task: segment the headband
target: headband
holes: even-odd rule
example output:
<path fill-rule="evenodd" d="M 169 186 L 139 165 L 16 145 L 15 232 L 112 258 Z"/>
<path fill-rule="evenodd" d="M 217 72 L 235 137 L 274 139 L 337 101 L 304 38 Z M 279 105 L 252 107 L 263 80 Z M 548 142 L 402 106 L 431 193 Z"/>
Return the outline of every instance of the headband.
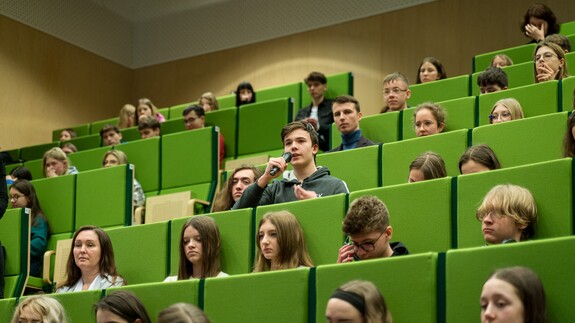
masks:
<path fill-rule="evenodd" d="M 342 289 L 337 289 L 331 296 L 330 298 L 335 298 L 340 299 L 347 302 L 353 306 L 355 308 L 363 315 L 365 315 L 365 303 L 364 298 L 357 294 L 352 292 L 346 291 L 340 290 Z"/>

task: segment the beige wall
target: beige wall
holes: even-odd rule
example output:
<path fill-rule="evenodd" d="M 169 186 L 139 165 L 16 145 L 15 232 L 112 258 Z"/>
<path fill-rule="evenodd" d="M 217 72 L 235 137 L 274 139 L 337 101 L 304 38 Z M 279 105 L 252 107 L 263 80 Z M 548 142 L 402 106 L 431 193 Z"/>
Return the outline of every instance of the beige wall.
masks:
<path fill-rule="evenodd" d="M 195 100 L 201 93 L 209 90 L 219 95 L 229 94 L 241 80 L 250 81 L 257 89 L 301 80 L 313 69 L 329 74 L 352 70 L 355 76 L 355 93 L 366 115 L 377 113 L 382 104 L 381 81 L 386 74 L 397 70 L 406 74 L 410 80 L 415 81 L 417 67 L 424 56 L 436 56 L 446 65 L 448 77 L 470 73 L 473 54 L 524 44 L 528 40 L 519 32 L 519 23 L 526 9 L 533 1 L 511 0 L 507 1 L 441 0 L 428 4 L 238 48 L 139 69 L 132 71 L 47 35 L 0 16 L 0 33 L 3 45 L 0 49 L 0 84 L 4 93 L 0 98 L 4 112 L 0 129 L 0 146 L 4 149 L 47 142 L 52 129 L 115 116 L 124 103 L 144 96 L 149 97 L 159 108 Z M 556 12 L 560 21 L 575 21 L 575 9 L 572 0 L 545 1 Z"/>

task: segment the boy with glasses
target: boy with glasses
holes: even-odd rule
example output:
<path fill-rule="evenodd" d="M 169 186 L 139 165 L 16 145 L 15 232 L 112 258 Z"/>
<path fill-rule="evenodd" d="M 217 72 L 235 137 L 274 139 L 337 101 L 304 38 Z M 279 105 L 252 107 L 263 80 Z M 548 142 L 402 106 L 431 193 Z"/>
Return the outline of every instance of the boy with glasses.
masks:
<path fill-rule="evenodd" d="M 400 242 L 390 242 L 393 230 L 389 223 L 389 215 L 388 210 L 384 203 L 376 197 L 372 196 L 364 196 L 353 201 L 344 220 L 342 227 L 344 234 L 348 236 L 349 242 L 340 248 L 337 263 L 349 262 L 355 260 L 363 260 L 405 255 L 409 254 L 407 248 Z"/>
<path fill-rule="evenodd" d="M 205 111 L 203 107 L 196 104 L 192 104 L 184 109 L 182 114 L 184 123 L 187 130 L 191 130 L 200 129 L 205 127 Z M 222 165 L 225 155 L 225 145 L 224 138 L 218 128 L 219 146 L 219 166 L 221 170 Z"/>
<path fill-rule="evenodd" d="M 408 107 L 407 102 L 411 95 L 411 91 L 409 89 L 409 84 L 407 78 L 402 74 L 398 72 L 395 72 L 386 76 L 383 81 L 383 90 L 384 106 L 381 111 L 381 113 L 404 110 Z"/>

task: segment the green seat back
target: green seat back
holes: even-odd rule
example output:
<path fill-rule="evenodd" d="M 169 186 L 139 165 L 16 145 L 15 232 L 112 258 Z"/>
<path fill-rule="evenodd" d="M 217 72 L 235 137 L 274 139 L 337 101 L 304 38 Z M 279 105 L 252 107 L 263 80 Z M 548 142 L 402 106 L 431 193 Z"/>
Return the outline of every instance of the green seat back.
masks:
<path fill-rule="evenodd" d="M 157 223 L 108 229 L 107 232 L 112 242 L 114 250 L 116 264 L 119 274 L 123 276 L 128 284 L 132 285 L 144 283 L 159 282 L 163 281 L 166 277 L 168 273 L 168 222 L 159 222 Z"/>
<path fill-rule="evenodd" d="M 79 151 L 68 156 L 72 164 L 80 171 L 92 170 L 102 168 L 103 166 L 103 157 L 107 151 L 112 150 L 112 146 L 106 146 L 104 147 L 96 148 L 83 151 Z"/>
<path fill-rule="evenodd" d="M 186 107 L 187 107 L 193 104 L 197 104 L 197 101 L 196 101 L 188 103 L 180 104 L 170 107 L 169 112 L 169 119 L 180 119 L 184 116 L 182 114 Z"/>
<path fill-rule="evenodd" d="M 411 254 L 433 251 L 438 252 L 444 252 L 452 247 L 452 227 L 451 223 L 452 219 L 451 208 L 452 202 L 451 177 L 444 178 L 413 183 L 395 185 L 350 193 L 350 204 L 359 197 L 367 195 L 372 195 L 377 197 L 385 203 L 388 208 L 390 219 L 390 224 L 393 229 L 392 241 L 400 241 L 404 243 Z"/>
<path fill-rule="evenodd" d="M 367 116 L 363 117 L 360 123 L 360 127 L 362 131 L 362 135 L 376 143 L 384 143 L 397 141 L 401 139 L 400 122 L 400 111 L 396 112 L 391 112 Z M 341 143 L 341 133 L 339 132 L 335 123 L 333 123 L 330 130 L 331 144 L 332 149 L 340 145 Z"/>
<path fill-rule="evenodd" d="M 153 322 L 155 322 L 160 312 L 164 309 L 176 303 L 184 303 L 193 304 L 197 306 L 199 301 L 199 280 L 188 280 L 168 283 L 155 283 L 132 285 L 111 288 L 106 290 L 106 295 L 122 290 L 133 292 L 140 299 Z"/>
<path fill-rule="evenodd" d="M 42 159 L 34 159 L 36 160 L 32 160 L 24 162 L 24 166 L 28 168 L 31 174 L 33 179 L 37 179 L 44 178 L 42 170 Z"/>
<path fill-rule="evenodd" d="M 293 98 L 293 107 L 294 111 L 298 111 L 301 106 L 302 85 L 301 81 L 297 83 L 292 83 L 258 90 L 256 96 L 257 102 L 260 102 L 285 98 Z"/>
<path fill-rule="evenodd" d="M 30 216 L 21 208 L 7 210 L 0 221 L 0 240 L 5 250 L 5 268 L 4 277 L 5 281 L 4 292 L 4 297 L 21 297 L 28 274 L 30 224 L 29 222 Z"/>
<path fill-rule="evenodd" d="M 476 55 L 473 59 L 473 72 L 481 71 L 489 67 L 494 56 L 498 54 L 504 54 L 510 57 L 515 64 L 527 62 L 533 60 L 533 54 L 535 50 L 536 44 L 528 44 L 524 45 L 508 48 L 482 54 Z"/>
<path fill-rule="evenodd" d="M 122 140 L 127 142 L 139 140 L 141 139 L 141 135 L 139 131 L 137 126 L 135 127 L 121 129 L 122 136 L 123 138 Z"/>
<path fill-rule="evenodd" d="M 16 298 L 9 298 L 5 299 L 0 299 L 0 321 L 3 322 L 11 322 L 12 317 L 16 306 Z"/>
<path fill-rule="evenodd" d="M 476 110 L 476 97 L 472 96 L 440 102 L 437 103 L 444 109 L 445 115 L 445 127 L 443 132 L 447 132 L 455 130 L 466 129 L 472 129 L 476 124 L 475 116 Z M 403 125 L 402 127 L 403 131 L 402 138 L 405 139 L 416 138 L 416 134 L 414 126 L 414 114 L 416 107 L 404 109 L 402 115 Z"/>
<path fill-rule="evenodd" d="M 35 189 L 43 211 L 48 219 L 51 234 L 55 234 L 66 233 L 74 231 L 74 213 L 76 185 L 76 175 L 68 175 L 51 178 L 34 180 L 32 183 Z"/>
<path fill-rule="evenodd" d="M 163 135 L 175 133 L 183 131 L 187 130 L 186 129 L 184 119 L 181 117 L 177 118 L 174 118 L 166 121 L 160 124 L 161 126 L 161 134 Z"/>
<path fill-rule="evenodd" d="M 238 141 L 237 152 L 238 155 L 244 155 L 278 149 L 282 148 L 281 131 L 284 126 L 292 120 L 292 103 L 291 99 L 286 98 L 243 105 L 239 109 Z"/>
<path fill-rule="evenodd" d="M 253 256 L 252 233 L 253 227 L 252 212 L 251 208 L 208 214 L 215 220 L 220 232 L 221 248 L 221 254 L 220 259 L 222 271 L 230 275 L 243 274 L 248 273 L 252 271 L 252 260 Z M 189 218 L 187 217 L 172 220 L 170 224 L 171 228 L 170 243 L 170 275 L 177 275 L 179 268 L 179 247 L 182 228 Z"/>
<path fill-rule="evenodd" d="M 205 280 L 204 297 L 204 312 L 212 322 L 235 322 L 239 321 L 246 322 L 306 322 L 308 318 L 308 282 L 310 270 L 306 267 L 293 270 L 286 270 L 244 275 L 240 275 L 222 278 L 211 278 Z M 254 295 L 266 295 L 255 301 Z"/>
<path fill-rule="evenodd" d="M 77 179 L 76 184 L 76 193 L 75 230 L 86 225 L 95 225 L 100 227 L 119 226 L 127 225 L 131 223 L 131 219 L 133 199 L 133 183 L 132 185 L 133 171 L 130 165 L 122 165 L 114 167 L 105 168 L 87 171 L 83 171 L 76 175 Z"/>
<path fill-rule="evenodd" d="M 382 149 L 382 182 L 383 186 L 405 183 L 408 181 L 409 167 L 413 160 L 423 153 L 429 151 L 435 152 L 441 156 L 445 163 L 448 176 L 455 176 L 459 174 L 458 163 L 460 157 L 467 148 L 468 134 L 468 130 L 462 129 L 439 134 L 383 144 Z"/>
<path fill-rule="evenodd" d="M 106 125 L 110 124 L 111 125 L 118 125 L 119 121 L 119 117 L 116 117 L 107 119 L 103 120 L 97 121 L 91 123 L 90 134 L 100 134 L 100 130 Z"/>
<path fill-rule="evenodd" d="M 468 96 L 469 94 L 469 75 L 462 75 L 460 76 L 452 77 L 445 79 L 426 83 L 410 85 L 411 95 L 408 104 L 415 107 L 417 105 L 427 101 L 436 102 L 450 100 Z"/>
<path fill-rule="evenodd" d="M 77 126 L 64 128 L 53 130 L 53 141 L 59 141 L 60 139 L 60 135 L 62 131 L 69 128 L 73 129 L 76 133 L 77 137 L 85 136 L 90 134 L 90 125 L 89 123 L 87 124 L 79 125 Z"/>
<path fill-rule="evenodd" d="M 97 148 L 101 146 L 101 138 L 99 134 L 91 134 L 93 135 L 88 135 L 80 137 L 74 138 L 68 141 L 69 142 L 73 144 L 77 147 L 78 151 L 82 151 Z"/>
<path fill-rule="evenodd" d="M 534 84 L 535 80 L 534 73 L 534 61 L 529 61 L 527 62 L 521 63 L 503 67 L 503 71 L 507 74 L 508 78 L 508 88 L 514 88 L 527 85 Z M 471 86 L 472 92 L 471 94 L 476 96 L 480 94 L 480 89 L 477 83 L 478 76 L 484 71 L 479 71 L 472 74 Z"/>
<path fill-rule="evenodd" d="M 9 175 L 11 171 L 17 167 L 19 167 L 23 166 L 23 163 L 15 163 L 13 164 L 5 165 L 6 174 Z"/>
<path fill-rule="evenodd" d="M 18 149 L 6 150 L 8 151 L 2 151 L 3 155 L 4 161 L 5 164 L 12 163 L 19 163 L 20 161 L 20 148 L 16 148 Z M 7 154 L 10 157 L 6 157 Z"/>
<path fill-rule="evenodd" d="M 63 305 L 70 322 L 75 322 L 96 323 L 96 319 L 93 307 L 93 305 L 100 301 L 102 294 L 102 290 L 94 290 L 90 291 L 85 291 L 69 293 L 63 293 L 51 294 L 50 297 L 52 297 L 59 301 Z"/>
<path fill-rule="evenodd" d="M 325 322 L 325 311 L 328 300 L 335 290 L 343 284 L 353 280 L 366 280 L 375 284 L 381 292 L 392 315 L 394 322 L 423 322 L 435 323 L 437 318 L 436 274 L 437 254 L 433 253 L 419 254 L 366 261 L 358 261 L 346 264 L 338 264 L 316 267 L 315 292 L 316 297 L 315 316 L 316 322 Z M 393 278 L 385 273 L 393 274 Z"/>
<path fill-rule="evenodd" d="M 155 137 L 142 140 L 135 141 L 116 146 L 114 148 L 122 151 L 127 155 L 129 163 L 134 165 L 135 178 L 138 180 L 145 192 L 160 190 L 160 137 Z"/>
<path fill-rule="evenodd" d="M 541 115 L 553 113 L 560 111 L 558 100 L 558 81 L 548 81 L 542 83 L 534 84 L 486 94 L 479 96 L 478 106 L 479 114 L 478 125 L 484 125 L 489 124 L 489 116 L 495 103 L 500 99 L 511 98 L 515 98 L 521 105 L 525 118 Z"/>
<path fill-rule="evenodd" d="M 335 98 L 341 95 L 354 95 L 354 77 L 353 73 L 349 72 L 342 73 L 325 76 L 327 77 L 327 86 L 328 88 L 325 94 L 325 98 Z M 311 104 L 311 97 L 307 89 L 307 86 L 303 81 L 301 86 L 302 96 L 302 102 L 301 107 L 305 107 Z"/>
<path fill-rule="evenodd" d="M 205 118 L 206 127 L 207 126 L 219 127 L 221 135 L 224 137 L 225 157 L 236 157 L 237 129 L 237 125 L 238 109 L 231 109 L 221 109 L 217 111 L 213 111 L 206 113 Z"/>
<path fill-rule="evenodd" d="M 446 322 L 476 322 L 480 316 L 479 300 L 483 285 L 491 273 L 497 269 L 514 266 L 523 266 L 528 267 L 535 271 L 541 280 L 545 290 L 547 306 L 547 317 L 549 322 L 569 322 L 575 315 L 575 308 L 572 301 L 572 292 L 575 288 L 575 280 L 573 276 L 575 264 L 571 256 L 575 246 L 575 237 L 560 238 L 476 248 L 451 250 L 446 255 Z"/>
<path fill-rule="evenodd" d="M 574 100 L 575 96 L 574 92 L 575 88 L 575 76 L 574 76 L 563 79 L 561 82 L 562 104 L 562 111 L 570 111 L 575 110 L 575 105 Z M 573 67 L 575 70 L 575 63 Z"/>
<path fill-rule="evenodd" d="M 38 145 L 30 146 L 21 148 L 21 152 L 20 157 L 24 162 L 37 159 L 42 159 L 44 155 L 44 153 L 52 148 L 57 147 L 59 147 L 59 142 L 50 142 L 52 143 L 47 143 Z"/>
<path fill-rule="evenodd" d="M 570 35 L 575 34 L 575 21 L 569 21 L 571 22 L 567 22 L 560 24 L 560 31 L 559 33 L 563 35 Z"/>
<path fill-rule="evenodd" d="M 571 70 L 575 69 L 575 52 L 565 53 L 565 58 L 568 71 L 569 69 Z M 573 44 L 572 42 L 571 44 Z M 573 73 L 572 71 L 571 73 Z"/>
<path fill-rule="evenodd" d="M 228 94 L 230 95 L 226 95 L 217 97 L 219 108 L 220 109 L 234 108 L 236 105 L 236 95 L 234 94 Z"/>
<path fill-rule="evenodd" d="M 503 167 L 509 167 L 528 164 L 560 158 L 562 157 L 562 140 L 568 115 L 567 111 L 496 124 L 477 127 L 472 131 L 472 139 L 473 145 L 484 143 L 489 145 L 496 154 Z M 541 129 L 541 131 L 533 131 L 536 129 Z"/>
<path fill-rule="evenodd" d="M 538 216 L 538 223 L 536 227 L 537 239 L 550 238 L 569 235 L 573 233 L 573 205 L 572 197 L 573 191 L 572 168 L 572 159 L 568 158 L 516 167 L 506 168 L 488 172 L 459 176 L 457 180 L 457 233 L 458 247 L 467 247 L 480 246 L 484 244 L 480 221 L 476 217 L 476 212 L 484 197 L 491 188 L 500 184 L 512 184 L 524 187 L 531 192 L 537 204 Z"/>
<path fill-rule="evenodd" d="M 311 258 L 315 266 L 334 263 L 337 259 L 337 254 L 339 249 L 343 244 L 344 239 L 341 226 L 343 218 L 346 212 L 346 194 L 339 194 L 315 199 L 271 205 L 261 206 L 256 209 L 256 218 L 254 224 L 254 242 L 257 243 L 259 222 L 266 213 L 286 210 L 290 212 L 297 218 L 304 233 L 307 247 Z"/>
<path fill-rule="evenodd" d="M 321 154 L 317 155 L 317 165 L 327 167 L 330 171 L 331 175 L 345 181 L 348 187 L 349 191 L 353 191 L 377 187 L 381 186 L 381 160 L 380 145 L 365 147 L 342 151 Z"/>
<path fill-rule="evenodd" d="M 215 192 L 218 168 L 217 143 L 218 145 L 217 133 L 213 127 L 207 127 L 205 128 L 162 136 L 161 151 L 161 190 L 177 189 L 186 190 L 191 188 L 193 196 L 206 200 L 211 201 Z"/>

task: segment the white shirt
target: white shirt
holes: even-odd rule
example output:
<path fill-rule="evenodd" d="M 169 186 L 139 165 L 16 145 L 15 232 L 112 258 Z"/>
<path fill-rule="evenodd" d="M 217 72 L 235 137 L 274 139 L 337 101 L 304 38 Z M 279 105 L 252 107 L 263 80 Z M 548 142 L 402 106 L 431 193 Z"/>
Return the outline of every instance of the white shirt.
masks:
<path fill-rule="evenodd" d="M 106 289 L 110 287 L 118 287 L 124 285 L 124 281 L 120 276 L 116 277 L 116 281 L 112 283 L 113 277 L 109 275 L 97 275 L 96 277 L 87 290 L 97 290 Z M 56 292 L 59 293 L 73 292 L 82 291 L 83 283 L 82 277 L 74 285 L 68 286 L 64 286 L 58 289 Z"/>
<path fill-rule="evenodd" d="M 176 275 L 174 276 L 169 276 L 163 281 L 166 282 L 173 282 L 178 280 L 178 276 Z M 220 271 L 216 277 L 228 277 L 229 275 L 221 271 Z M 188 279 L 196 279 L 192 277 L 191 277 Z"/>

